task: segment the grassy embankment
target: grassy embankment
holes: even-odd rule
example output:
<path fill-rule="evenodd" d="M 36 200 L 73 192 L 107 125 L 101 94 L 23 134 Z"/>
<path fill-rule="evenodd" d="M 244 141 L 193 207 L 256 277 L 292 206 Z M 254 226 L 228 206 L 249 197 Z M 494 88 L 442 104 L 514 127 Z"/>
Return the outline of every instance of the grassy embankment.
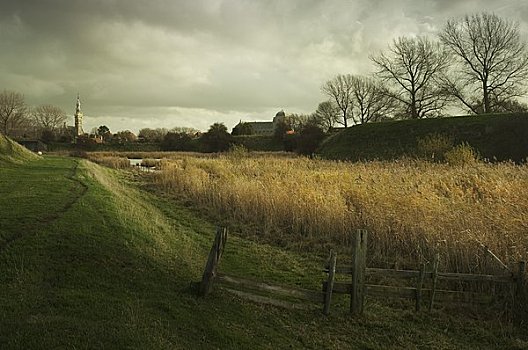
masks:
<path fill-rule="evenodd" d="M 318 152 L 324 158 L 346 160 L 390 160 L 408 156 L 413 157 L 417 156 L 420 149 L 418 145 L 419 140 L 433 134 L 443 135 L 451 139 L 454 144 L 466 142 L 476 150 L 482 158 L 501 161 L 510 159 L 519 163 L 528 157 L 528 113 L 517 113 L 519 114 L 487 115 L 458 117 L 434 119 L 393 121 L 366 124 L 352 127 L 328 138 L 321 146 Z"/>
<path fill-rule="evenodd" d="M 0 349 L 100 348 L 194 348 L 381 348 L 522 348 L 528 345 L 526 335 L 505 324 L 447 315 L 437 310 L 431 314 L 391 309 L 369 300 L 366 316 L 351 320 L 343 307 L 326 319 L 319 312 L 289 311 L 246 303 L 218 291 L 205 300 L 198 299 L 189 291 L 189 282 L 199 279 L 213 235 L 214 226 L 174 203 L 138 190 L 129 176 L 90 163 L 69 158 L 50 157 L 21 164 L 4 163 L 0 169 L 0 310 Z M 319 286 L 321 261 L 231 236 L 222 264 L 224 272 L 315 288 Z"/>
<path fill-rule="evenodd" d="M 38 158 L 38 156 L 16 142 L 5 136 L 0 133 L 0 166 L 15 163 L 21 163 L 26 161 L 33 160 Z"/>

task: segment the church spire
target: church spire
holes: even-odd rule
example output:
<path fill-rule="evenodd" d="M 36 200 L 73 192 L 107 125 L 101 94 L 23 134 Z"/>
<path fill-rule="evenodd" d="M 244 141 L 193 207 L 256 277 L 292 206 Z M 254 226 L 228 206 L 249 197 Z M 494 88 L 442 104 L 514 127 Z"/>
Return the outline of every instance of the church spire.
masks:
<path fill-rule="evenodd" d="M 80 96 L 78 92 L 76 106 L 76 111 L 74 116 L 75 124 L 75 136 L 76 138 L 84 134 L 82 123 L 83 123 L 83 114 L 81 111 L 81 107 Z"/>
<path fill-rule="evenodd" d="M 81 109 L 80 96 L 78 92 L 77 98 L 76 109 L 76 113 L 82 112 L 81 111 Z"/>

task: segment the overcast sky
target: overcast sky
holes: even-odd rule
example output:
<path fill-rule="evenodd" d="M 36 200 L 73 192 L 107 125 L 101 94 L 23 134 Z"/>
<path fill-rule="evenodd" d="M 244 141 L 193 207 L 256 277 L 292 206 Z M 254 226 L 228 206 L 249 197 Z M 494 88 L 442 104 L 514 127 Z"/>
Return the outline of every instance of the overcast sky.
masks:
<path fill-rule="evenodd" d="M 0 88 L 23 93 L 31 106 L 48 103 L 62 107 L 70 116 L 74 114 L 77 91 L 81 94 L 82 108 L 85 115 L 85 132 L 104 123 L 113 131 L 129 129 L 135 132 L 142 128 L 185 126 L 206 130 L 213 122 L 223 122 L 230 129 L 240 120 L 271 120 L 276 112 L 283 109 L 288 113 L 310 113 L 326 98 L 320 92 L 321 84 L 337 74 L 368 74 L 374 70 L 368 57 L 384 49 L 395 37 L 425 34 L 434 36 L 443 26 L 447 19 L 481 11 L 493 12 L 502 17 L 518 21 L 524 38 L 528 38 L 528 0 L 522 0 L 223 0 L 0 0 Z"/>

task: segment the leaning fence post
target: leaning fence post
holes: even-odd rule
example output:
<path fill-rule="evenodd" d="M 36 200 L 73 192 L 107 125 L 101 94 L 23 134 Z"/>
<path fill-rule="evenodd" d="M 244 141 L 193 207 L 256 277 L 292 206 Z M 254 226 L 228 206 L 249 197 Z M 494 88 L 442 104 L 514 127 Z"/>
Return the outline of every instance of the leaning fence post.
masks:
<path fill-rule="evenodd" d="M 328 316 L 330 310 L 330 306 L 333 289 L 335 276 L 336 262 L 336 253 L 333 251 L 331 251 L 330 256 L 329 266 L 328 273 L 328 277 L 326 285 L 325 298 L 324 302 L 323 313 Z"/>
<path fill-rule="evenodd" d="M 227 237 L 227 228 L 217 227 L 215 238 L 213 245 L 211 248 L 205 268 L 200 286 L 199 294 L 202 296 L 206 296 L 210 293 L 214 279 L 216 275 L 216 271 L 219 261 L 224 250 Z"/>
<path fill-rule="evenodd" d="M 351 298 L 350 310 L 353 315 L 359 315 L 362 313 L 363 309 L 365 290 L 365 285 L 364 281 L 365 277 L 366 262 L 367 244 L 367 230 L 357 230 L 353 236 L 352 255 L 352 269 L 351 273 L 352 277 Z"/>

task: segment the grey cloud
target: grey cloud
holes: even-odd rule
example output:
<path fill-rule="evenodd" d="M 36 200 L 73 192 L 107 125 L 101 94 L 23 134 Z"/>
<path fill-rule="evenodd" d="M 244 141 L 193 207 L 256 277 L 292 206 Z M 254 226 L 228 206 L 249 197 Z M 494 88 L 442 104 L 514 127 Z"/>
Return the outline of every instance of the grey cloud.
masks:
<path fill-rule="evenodd" d="M 311 112 L 323 98 L 320 92 L 321 83 L 339 73 L 368 73 L 373 69 L 368 55 L 385 49 L 392 39 L 402 35 L 435 34 L 448 18 L 472 12 L 476 9 L 491 11 L 519 21 L 525 31 L 528 11 L 525 1 L 480 1 L 428 0 L 421 1 L 399 0 L 352 1 L 346 0 L 272 0 L 266 1 L 244 0 L 173 1 L 115 0 L 20 0 L 1 2 L 0 7 L 0 87 L 23 92 L 31 104 L 54 103 L 68 111 L 72 109 L 76 93 L 80 92 L 95 121 L 101 121 L 101 117 L 116 121 L 116 125 L 138 128 L 149 122 L 194 123 L 202 128 L 219 118 L 231 121 L 237 118 L 266 118 L 278 108 L 299 112 Z M 200 116 L 192 119 L 186 112 Z M 156 113 L 164 117 L 158 120 Z"/>

